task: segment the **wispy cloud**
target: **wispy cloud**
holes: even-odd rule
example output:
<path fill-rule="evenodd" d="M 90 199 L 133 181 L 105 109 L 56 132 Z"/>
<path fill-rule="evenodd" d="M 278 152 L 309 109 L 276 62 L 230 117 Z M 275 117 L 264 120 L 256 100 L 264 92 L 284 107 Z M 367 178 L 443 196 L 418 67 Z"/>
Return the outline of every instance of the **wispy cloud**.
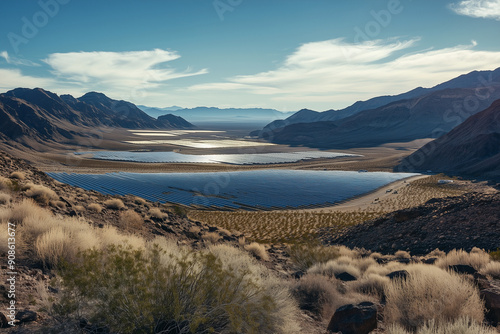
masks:
<path fill-rule="evenodd" d="M 40 64 L 36 63 L 26 59 L 23 59 L 15 57 L 11 57 L 8 53 L 7 51 L 1 51 L 0 53 L 0 57 L 4 58 L 7 63 L 13 65 L 33 66 L 40 66 Z"/>
<path fill-rule="evenodd" d="M 409 52 L 411 47 L 415 47 L 419 39 L 412 39 L 404 41 L 390 40 L 382 40 L 370 41 L 359 44 L 350 44 L 341 39 L 334 39 L 325 41 L 304 44 L 286 58 L 281 66 L 274 70 L 250 75 L 232 77 L 223 82 L 200 84 L 189 87 L 189 91 L 225 91 L 230 90 L 261 95 L 265 95 L 275 101 L 294 101 L 318 105 L 330 102 L 332 107 L 346 106 L 357 100 L 369 98 L 380 95 L 400 93 L 414 88 L 418 85 L 431 86 L 472 70 L 489 69 L 500 66 L 500 52 L 475 51 L 475 41 L 468 45 L 461 45 L 450 48 Z"/>
<path fill-rule="evenodd" d="M 449 5 L 452 10 L 458 14 L 478 18 L 487 18 L 491 19 L 500 20 L 500 0 L 465 0 L 457 3 L 453 3 Z"/>
<path fill-rule="evenodd" d="M 19 87 L 35 88 L 38 87 L 52 87 L 56 84 L 54 80 L 49 78 L 45 78 L 32 76 L 23 75 L 19 69 L 4 69 L 0 68 L 0 89 L 2 92 L 8 90 Z"/>
<path fill-rule="evenodd" d="M 65 80 L 89 89 L 103 89 L 109 92 L 122 95 L 135 89 L 148 89 L 157 87 L 163 82 L 173 79 L 204 74 L 208 72 L 205 68 L 195 72 L 188 68 L 182 71 L 163 65 L 181 57 L 175 52 L 156 49 L 151 51 L 117 52 L 83 52 L 57 53 L 51 54 L 43 61 L 51 67 L 53 72 L 59 80 Z"/>

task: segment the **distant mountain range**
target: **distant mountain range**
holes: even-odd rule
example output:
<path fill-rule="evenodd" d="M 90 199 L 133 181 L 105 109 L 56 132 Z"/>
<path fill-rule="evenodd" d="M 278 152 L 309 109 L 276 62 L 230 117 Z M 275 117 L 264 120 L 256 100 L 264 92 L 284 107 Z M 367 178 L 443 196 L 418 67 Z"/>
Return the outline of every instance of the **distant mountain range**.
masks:
<path fill-rule="evenodd" d="M 363 102 L 357 102 L 348 108 L 338 111 L 331 110 L 320 113 L 305 109 L 300 111 L 286 119 L 268 124 L 263 130 L 252 132 L 251 135 L 267 139 L 275 143 L 325 148 L 348 148 L 364 146 L 375 146 L 389 142 L 411 141 L 422 138 L 436 138 L 446 133 L 461 123 L 470 116 L 485 109 L 495 100 L 500 98 L 500 68 L 493 71 L 476 71 L 458 77 L 429 89 L 419 88 L 397 96 L 386 96 L 374 98 Z"/>
<path fill-rule="evenodd" d="M 199 126 L 217 124 L 244 124 L 258 128 L 263 126 L 277 119 L 282 119 L 293 115 L 296 112 L 282 112 L 273 109 L 251 108 L 225 108 L 207 107 L 185 108 L 176 107 L 160 108 L 156 108 L 144 106 L 139 106 L 144 112 L 153 117 L 157 117 L 163 115 L 167 112 L 172 113 L 183 118 L 192 123 Z"/>
<path fill-rule="evenodd" d="M 89 128 L 106 127 L 136 129 L 153 129 L 192 128 L 193 125 L 181 118 L 173 115 L 166 115 L 158 119 L 149 116 L 130 102 L 113 100 L 101 93 L 91 92 L 79 98 L 75 98 L 70 95 L 64 95 L 60 96 L 40 88 L 33 89 L 19 88 L 0 94 L 0 136 L 4 141 L 11 140 L 30 146 L 33 142 L 66 141 L 76 136 L 86 136 Z"/>
<path fill-rule="evenodd" d="M 430 170 L 438 172 L 447 172 L 486 177 L 500 178 L 500 100 L 496 100 L 488 109 L 474 115 L 445 135 L 429 143 L 405 159 L 396 167 L 396 171 L 423 171 Z"/>

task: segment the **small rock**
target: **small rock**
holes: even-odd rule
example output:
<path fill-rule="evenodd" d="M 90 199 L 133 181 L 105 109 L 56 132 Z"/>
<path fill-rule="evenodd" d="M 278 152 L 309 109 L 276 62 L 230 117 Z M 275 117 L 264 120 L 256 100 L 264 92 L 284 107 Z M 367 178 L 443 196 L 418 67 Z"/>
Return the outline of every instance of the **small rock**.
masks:
<path fill-rule="evenodd" d="M 481 298 L 485 301 L 485 306 L 487 310 L 486 317 L 488 320 L 492 322 L 494 326 L 500 325 L 500 289 L 491 288 L 489 289 L 481 290 L 480 293 Z"/>
<path fill-rule="evenodd" d="M 390 278 L 391 280 L 396 279 L 406 279 L 409 273 L 405 270 L 398 270 L 400 271 L 395 271 L 388 274 L 386 276 Z"/>
<path fill-rule="evenodd" d="M 343 273 L 336 274 L 335 277 L 340 280 L 343 281 L 354 281 L 358 279 L 354 276 L 346 272 L 341 272 Z"/>
<path fill-rule="evenodd" d="M 342 332 L 342 334 L 367 334 L 377 328 L 377 309 L 374 303 L 368 302 L 364 302 L 356 305 L 351 304 L 342 306 L 336 310 L 328 326 L 328 331 L 333 332 Z"/>
<path fill-rule="evenodd" d="M 433 258 L 428 258 L 423 260 L 422 262 L 425 264 L 434 264 L 438 259 L 439 258 L 431 257 Z"/>
<path fill-rule="evenodd" d="M 448 267 L 448 269 L 454 271 L 459 274 L 467 274 L 474 275 L 478 271 L 469 265 L 465 265 L 459 264 L 457 265 L 453 265 Z"/>
<path fill-rule="evenodd" d="M 28 322 L 36 321 L 37 319 L 37 313 L 33 311 L 27 310 L 23 310 L 25 311 L 19 311 L 16 315 L 16 319 L 20 321 L 21 323 Z"/>

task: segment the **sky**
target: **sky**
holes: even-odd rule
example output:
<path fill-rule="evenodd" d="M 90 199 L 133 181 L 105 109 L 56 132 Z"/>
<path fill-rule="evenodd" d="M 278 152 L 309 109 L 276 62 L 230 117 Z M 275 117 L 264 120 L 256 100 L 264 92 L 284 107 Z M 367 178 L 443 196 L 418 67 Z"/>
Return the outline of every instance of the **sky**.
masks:
<path fill-rule="evenodd" d="M 420 86 L 430 87 L 474 70 L 491 70 L 500 67 L 500 0 L 356 0 L 344 1 L 322 0 L 152 0 L 148 1 L 114 0 L 1 0 L 0 5 L 0 93 L 18 87 L 40 87 L 58 94 L 69 94 L 78 97 L 89 91 L 103 92 L 111 98 L 127 100 L 137 104 L 158 107 L 178 106 L 185 107 L 205 106 L 246 108 L 251 107 L 272 108 L 282 111 L 295 111 L 305 108 L 321 111 L 346 107 L 357 101 L 377 96 L 399 94 Z"/>

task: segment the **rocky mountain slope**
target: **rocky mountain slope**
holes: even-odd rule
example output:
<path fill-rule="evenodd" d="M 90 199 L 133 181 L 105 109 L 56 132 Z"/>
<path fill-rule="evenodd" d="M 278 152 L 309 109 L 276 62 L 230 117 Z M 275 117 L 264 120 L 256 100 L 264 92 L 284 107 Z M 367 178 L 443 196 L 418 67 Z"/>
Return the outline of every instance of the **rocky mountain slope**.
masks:
<path fill-rule="evenodd" d="M 460 76 L 443 83 L 430 88 L 419 87 L 405 93 L 391 96 L 380 96 L 364 101 L 358 101 L 349 107 L 339 110 L 329 110 L 322 112 L 312 112 L 304 113 L 302 110 L 284 120 L 279 120 L 272 122 L 264 127 L 264 132 L 266 132 L 289 125 L 299 123 L 308 123 L 317 122 L 334 121 L 354 115 L 362 111 L 367 110 L 375 109 L 397 101 L 417 98 L 433 92 L 446 89 L 469 88 L 475 88 L 479 87 L 482 91 L 486 87 L 500 83 L 500 67 L 493 71 L 474 71 Z M 256 131 L 253 135 L 257 135 Z"/>
<path fill-rule="evenodd" d="M 464 122 L 445 135 L 426 145 L 402 161 L 396 168 L 397 171 L 407 170 L 417 171 L 428 170 L 465 174 L 484 177 L 491 177 L 500 178 L 500 100 L 497 100 L 487 109 L 469 118 Z"/>
<path fill-rule="evenodd" d="M 69 95 L 59 96 L 40 88 L 32 89 L 19 88 L 0 94 L 0 137 L 5 141 L 11 140 L 31 147 L 36 143 L 40 143 L 68 141 L 75 136 L 82 135 L 82 129 L 98 127 L 115 127 L 135 129 L 152 129 L 189 128 L 194 126 L 181 118 L 176 117 L 172 115 L 168 115 L 158 120 L 147 115 L 130 102 L 113 100 L 100 93 L 89 93 L 77 99 Z"/>
<path fill-rule="evenodd" d="M 390 142 L 408 142 L 416 139 L 429 138 L 437 138 L 453 129 L 468 117 L 485 109 L 495 100 L 500 98 L 500 84 L 489 86 L 490 92 L 481 99 L 476 98 L 477 88 L 458 88 L 441 90 L 421 97 L 394 102 L 379 108 L 360 112 L 355 115 L 335 121 L 291 124 L 285 127 L 262 133 L 263 137 L 275 143 L 325 148 L 345 148 L 375 146 Z M 467 104 L 471 99 L 474 103 L 472 108 Z"/>
<path fill-rule="evenodd" d="M 414 208 L 397 211 L 365 223 L 346 229 L 340 233 L 332 236 L 328 231 L 324 231 L 323 238 L 327 243 L 340 244 L 350 247 L 358 247 L 383 253 L 392 253 L 396 250 L 407 250 L 412 254 L 419 255 L 426 254 L 437 248 L 444 251 L 449 251 L 453 249 L 463 249 L 469 252 L 474 246 L 488 250 L 495 250 L 500 247 L 500 193 L 490 194 L 469 193 L 463 196 L 440 199 L 433 199 L 421 206 Z"/>

